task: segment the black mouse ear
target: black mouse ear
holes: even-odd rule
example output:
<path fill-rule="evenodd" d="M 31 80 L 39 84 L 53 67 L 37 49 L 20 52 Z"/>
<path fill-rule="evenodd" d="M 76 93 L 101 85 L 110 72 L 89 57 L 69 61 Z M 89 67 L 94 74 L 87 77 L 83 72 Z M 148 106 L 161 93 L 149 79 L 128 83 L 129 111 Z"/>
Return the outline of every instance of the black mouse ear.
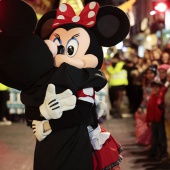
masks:
<path fill-rule="evenodd" d="M 37 18 L 35 13 L 32 7 L 23 1 L 19 0 L 1 0 L 0 3 L 0 32 L 6 35 L 13 36 L 23 36 L 34 32 L 37 22 Z"/>
<path fill-rule="evenodd" d="M 56 16 L 56 10 L 51 10 L 53 11 L 50 11 L 43 15 L 40 19 L 37 25 L 37 27 L 35 31 L 35 33 L 43 39 L 47 39 L 54 29 L 53 27 L 52 29 L 52 24 Z"/>
<path fill-rule="evenodd" d="M 106 7 L 101 7 L 98 12 L 95 25 L 92 29 L 92 30 L 98 38 L 101 46 L 103 46 L 107 47 L 115 45 L 123 40 L 127 35 L 129 31 L 130 27 L 129 20 L 127 16 L 123 11 L 116 7 L 110 6 L 104 6 Z"/>

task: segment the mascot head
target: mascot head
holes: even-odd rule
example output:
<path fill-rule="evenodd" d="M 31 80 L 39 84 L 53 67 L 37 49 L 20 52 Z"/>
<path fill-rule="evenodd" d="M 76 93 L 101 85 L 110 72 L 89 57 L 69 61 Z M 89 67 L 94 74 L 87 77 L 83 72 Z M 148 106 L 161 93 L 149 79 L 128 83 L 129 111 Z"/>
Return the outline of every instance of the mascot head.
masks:
<path fill-rule="evenodd" d="M 88 67 L 95 68 L 101 68 L 103 61 L 103 57 L 102 46 L 109 47 L 114 45 L 118 43 L 124 39 L 127 35 L 129 31 L 129 21 L 126 15 L 123 11 L 116 7 L 111 6 L 107 6 L 99 8 L 98 3 L 94 2 L 89 2 L 84 8 L 81 13 L 77 16 L 74 11 L 72 7 L 68 4 L 61 4 L 57 10 L 50 11 L 43 16 L 40 20 L 37 27 L 36 32 L 42 39 L 47 39 L 51 40 L 51 44 L 48 40 L 48 42 L 53 49 L 55 58 L 55 64 L 58 68 L 63 62 L 65 62 L 79 68 L 84 68 Z M 80 60 L 83 62 L 78 62 Z"/>

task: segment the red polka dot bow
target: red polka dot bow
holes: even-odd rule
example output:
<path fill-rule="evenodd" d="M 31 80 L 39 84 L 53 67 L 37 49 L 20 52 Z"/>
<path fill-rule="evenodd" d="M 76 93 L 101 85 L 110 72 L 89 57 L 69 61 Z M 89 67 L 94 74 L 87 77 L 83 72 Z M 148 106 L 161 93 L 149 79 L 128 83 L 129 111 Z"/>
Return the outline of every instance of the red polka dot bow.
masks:
<path fill-rule="evenodd" d="M 96 16 L 99 8 L 99 4 L 95 2 L 91 2 L 87 4 L 81 12 L 79 16 L 76 15 L 73 9 L 69 4 L 64 4 L 66 3 L 61 4 L 57 10 L 56 18 L 55 19 L 52 25 L 53 28 L 55 28 L 59 26 L 60 25 L 70 23 L 75 23 L 83 25 L 87 27 L 91 27 L 95 24 L 96 20 Z"/>

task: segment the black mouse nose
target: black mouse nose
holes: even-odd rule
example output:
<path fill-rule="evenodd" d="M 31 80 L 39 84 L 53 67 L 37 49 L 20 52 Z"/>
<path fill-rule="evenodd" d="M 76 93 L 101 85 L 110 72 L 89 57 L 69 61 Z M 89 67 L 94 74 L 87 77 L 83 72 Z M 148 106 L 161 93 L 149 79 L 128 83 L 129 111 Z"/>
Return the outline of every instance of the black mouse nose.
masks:
<path fill-rule="evenodd" d="M 64 54 L 65 49 L 63 45 L 59 45 L 61 46 L 56 46 L 58 47 L 58 51 L 57 54 Z"/>

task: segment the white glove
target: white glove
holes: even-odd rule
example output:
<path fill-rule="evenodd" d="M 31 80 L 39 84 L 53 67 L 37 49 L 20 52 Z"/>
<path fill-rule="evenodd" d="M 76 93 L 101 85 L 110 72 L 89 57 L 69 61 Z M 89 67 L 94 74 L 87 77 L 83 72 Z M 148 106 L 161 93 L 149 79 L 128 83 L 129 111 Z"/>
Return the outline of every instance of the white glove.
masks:
<path fill-rule="evenodd" d="M 76 102 L 76 97 L 72 94 L 71 90 L 68 89 L 63 92 L 64 93 L 56 94 L 55 90 L 55 86 L 53 84 L 49 84 L 46 91 L 46 94 L 44 102 L 39 108 L 41 113 L 45 119 L 49 120 L 52 119 L 57 119 L 61 117 L 63 112 L 69 110 L 74 109 Z"/>
<path fill-rule="evenodd" d="M 107 113 L 107 107 L 105 103 L 101 101 L 99 101 L 96 99 L 95 98 L 96 109 L 97 117 L 99 118 Z"/>
<path fill-rule="evenodd" d="M 88 133 L 90 134 L 89 135 L 91 142 L 92 145 L 95 150 L 99 150 L 101 149 L 103 145 L 110 136 L 110 133 L 108 132 L 101 132 L 101 129 L 99 125 L 98 126 L 98 127 L 92 131 Z"/>
<path fill-rule="evenodd" d="M 33 120 L 32 125 L 33 132 L 38 141 L 41 141 L 47 137 L 52 131 L 53 130 L 49 130 L 46 132 L 44 132 L 44 130 L 43 126 L 46 121 L 47 123 L 47 120 L 41 121 Z"/>

